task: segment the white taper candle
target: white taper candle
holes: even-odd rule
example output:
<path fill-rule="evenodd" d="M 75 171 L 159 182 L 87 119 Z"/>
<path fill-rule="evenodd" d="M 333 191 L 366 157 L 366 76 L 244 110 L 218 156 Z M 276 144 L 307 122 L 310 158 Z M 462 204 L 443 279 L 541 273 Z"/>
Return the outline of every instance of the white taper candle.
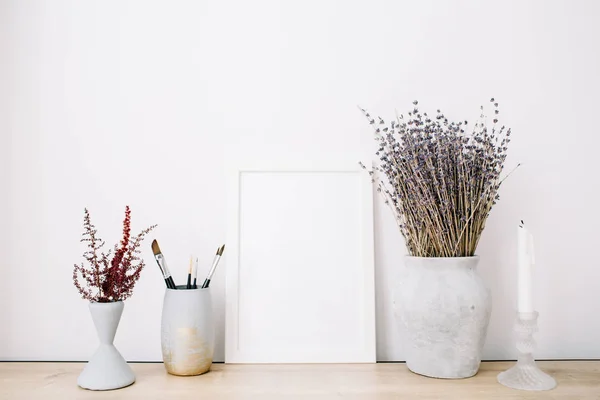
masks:
<path fill-rule="evenodd" d="M 530 313 L 534 311 L 533 304 L 533 285 L 532 274 L 533 252 L 533 247 L 532 236 L 525 227 L 522 220 L 518 228 L 518 302 L 517 306 L 518 312 L 525 313 Z"/>

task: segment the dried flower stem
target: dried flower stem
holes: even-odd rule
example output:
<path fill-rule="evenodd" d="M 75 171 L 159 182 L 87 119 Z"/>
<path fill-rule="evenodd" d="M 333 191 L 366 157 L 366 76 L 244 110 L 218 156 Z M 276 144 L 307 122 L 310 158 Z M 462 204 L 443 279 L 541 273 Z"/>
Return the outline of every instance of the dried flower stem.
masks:
<path fill-rule="evenodd" d="M 510 141 L 511 130 L 498 125 L 498 103 L 491 99 L 494 106 L 493 126 L 490 132 L 486 126 L 483 111 L 471 134 L 464 133 L 468 121 L 451 122 L 439 109 L 434 119 L 420 112 L 415 101 L 407 119 L 400 115 L 388 125 L 379 117 L 375 119 L 365 110 L 361 109 L 375 131 L 375 138 L 379 145 L 376 155 L 380 159 L 374 169 L 369 171 L 373 182 L 377 181 L 377 191 L 382 194 L 385 202 L 391 209 L 411 255 L 425 257 L 454 257 L 474 255 L 489 213 L 499 198 L 498 191 L 504 179 L 500 179 L 506 157 L 507 146 Z M 385 181 L 378 176 L 384 175 Z"/>
<path fill-rule="evenodd" d="M 81 242 L 88 242 L 88 249 L 84 254 L 84 259 L 91 265 L 87 268 L 83 264 L 74 266 L 73 275 L 74 284 L 83 299 L 95 302 L 107 302 L 122 301 L 131 296 L 134 287 L 144 266 L 144 261 L 137 255 L 140 253 L 139 248 L 143 239 L 156 225 L 151 226 L 143 231 L 131 241 L 131 215 L 129 206 L 126 205 L 125 216 L 123 223 L 123 236 L 121 240 L 114 248 L 114 257 L 110 259 L 111 251 L 98 253 L 105 243 L 96 236 L 97 231 L 90 218 L 89 211 L 84 209 L 84 231 Z"/>

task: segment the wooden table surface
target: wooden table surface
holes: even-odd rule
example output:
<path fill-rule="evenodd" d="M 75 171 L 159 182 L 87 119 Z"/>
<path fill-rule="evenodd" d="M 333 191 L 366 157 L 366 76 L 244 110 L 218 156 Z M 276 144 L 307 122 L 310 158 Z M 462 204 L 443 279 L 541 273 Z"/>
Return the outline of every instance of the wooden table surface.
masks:
<path fill-rule="evenodd" d="M 214 364 L 209 373 L 194 377 L 179 377 L 168 375 L 161 363 L 130 363 L 138 379 L 134 384 L 126 388 L 111 391 L 95 392 L 79 388 L 76 383 L 77 377 L 83 367 L 84 363 L 30 363 L 10 362 L 0 363 L 0 399 L 5 400 L 65 399 L 69 400 L 86 399 L 218 399 L 222 400 L 239 399 L 371 399 L 457 399 L 466 400 L 489 399 L 561 399 L 600 399 L 600 361 L 547 361 L 537 363 L 541 368 L 555 378 L 558 384 L 554 390 L 543 392 L 526 392 L 507 388 L 496 382 L 497 374 L 513 365 L 513 362 L 483 362 L 479 373 L 473 378 L 457 380 L 444 380 L 427 378 L 411 373 L 403 363 L 306 365 L 234 365 Z"/>

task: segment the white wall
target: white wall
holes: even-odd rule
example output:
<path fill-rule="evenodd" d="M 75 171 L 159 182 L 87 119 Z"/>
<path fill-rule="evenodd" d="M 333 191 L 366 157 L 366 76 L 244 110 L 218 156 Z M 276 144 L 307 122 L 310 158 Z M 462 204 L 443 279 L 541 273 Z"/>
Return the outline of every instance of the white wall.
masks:
<path fill-rule="evenodd" d="M 9 168 L 10 164 L 9 155 L 9 146 L 11 135 L 9 129 L 10 102 L 9 97 L 6 93 L 10 81 L 9 76 L 11 63 L 5 62 L 11 58 L 8 51 L 9 13 L 9 3 L 5 2 L 0 2 L 0 61 L 0 92 L 4 92 L 0 97 L 0 189 L 0 223 L 0 254 L 6 255 L 10 246 L 9 241 L 8 223 L 9 207 L 8 185 L 9 179 Z M 4 289 L 4 286 L 0 286 L 0 304 L 7 304 L 9 299 L 8 294 Z M 0 327 L 4 327 L 8 326 L 8 316 L 5 312 L 0 312 Z M 7 261 L 5 257 L 0 257 L 0 271 L 4 272 L 8 267 Z M 0 329 L 0 341 L 3 342 L 7 334 L 7 329 Z"/>
<path fill-rule="evenodd" d="M 596 161 L 600 138 L 594 118 L 599 106 L 599 3 L 592 1 L 310 1 L 306 2 L 246 1 L 3 1 L 1 11 L 11 21 L 8 45 L 0 55 L 7 62 L 8 90 L 0 90 L 1 108 L 10 110 L 7 130 L 2 130 L 4 173 L 9 184 L 1 199 L 10 203 L 8 224 L 1 225 L 2 242 L 10 248 L 3 254 L 0 359 L 86 360 L 96 347 L 96 337 L 85 301 L 79 299 L 71 280 L 72 263 L 80 261 L 83 207 L 87 207 L 107 243 L 118 241 L 124 204 L 131 205 L 134 231 L 156 222 L 160 225 L 155 234 L 181 281 L 190 250 L 209 263 L 217 246 L 224 242 L 224 156 L 240 149 L 250 154 L 301 152 L 314 159 L 357 150 L 360 135 L 371 135 L 357 104 L 388 118 L 407 109 L 414 98 L 428 109 L 442 108 L 457 118 L 475 119 L 479 106 L 493 96 L 501 102 L 502 116 L 514 132 L 508 166 L 521 162 L 525 165 L 506 182 L 480 244 L 481 273 L 493 291 L 494 309 L 485 351 L 486 359 L 515 358 L 511 327 L 515 302 L 515 222 L 524 218 L 535 236 L 537 261 L 535 304 L 541 315 L 538 358 L 600 358 L 600 323 L 594 311 L 599 298 L 600 266 L 597 260 L 599 179 Z M 143 253 L 148 266 L 126 307 L 115 342 L 128 360 L 160 360 L 160 316 L 163 286 L 147 240 Z M 388 210 L 378 200 L 375 209 L 378 360 L 403 360 L 392 308 L 393 293 L 405 248 Z M 213 280 L 220 335 L 216 359 L 223 358 L 224 263 Z"/>

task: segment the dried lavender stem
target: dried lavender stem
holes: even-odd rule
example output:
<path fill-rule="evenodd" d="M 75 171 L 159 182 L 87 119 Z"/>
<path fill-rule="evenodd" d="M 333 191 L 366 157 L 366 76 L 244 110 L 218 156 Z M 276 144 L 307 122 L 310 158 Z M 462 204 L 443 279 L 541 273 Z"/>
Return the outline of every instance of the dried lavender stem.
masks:
<path fill-rule="evenodd" d="M 494 106 L 494 118 L 491 134 L 486 126 L 483 106 L 480 117 L 470 134 L 465 134 L 466 121 L 452 122 L 439 109 L 435 118 L 419 112 L 416 100 L 407 118 L 396 113 L 396 119 L 388 126 L 381 117 L 374 118 L 367 112 L 361 109 L 374 129 L 378 150 L 379 161 L 370 173 L 373 181 L 379 180 L 377 189 L 390 207 L 411 255 L 444 257 L 473 255 L 476 249 L 490 211 L 498 199 L 498 190 L 502 182 L 500 176 L 506 156 L 506 146 L 510 141 L 510 129 L 498 128 L 498 104 L 492 99 Z M 381 172 L 387 183 L 377 176 L 374 171 Z"/>

